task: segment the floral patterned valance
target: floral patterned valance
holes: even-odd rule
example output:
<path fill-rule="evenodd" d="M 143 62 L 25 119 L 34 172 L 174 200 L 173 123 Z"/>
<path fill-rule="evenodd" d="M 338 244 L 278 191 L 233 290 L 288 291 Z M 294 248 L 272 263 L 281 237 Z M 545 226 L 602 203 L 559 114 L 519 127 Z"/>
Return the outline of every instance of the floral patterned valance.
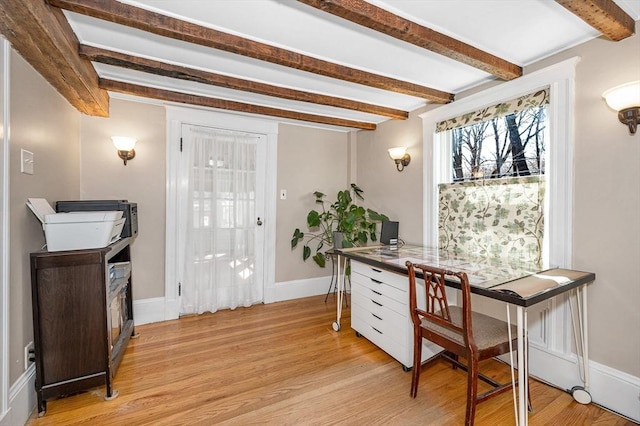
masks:
<path fill-rule="evenodd" d="M 441 132 L 496 118 L 519 112 L 531 108 L 549 104 L 549 87 L 527 95 L 473 112 L 469 113 L 437 123 L 436 128 L 436 132 Z"/>
<path fill-rule="evenodd" d="M 439 184 L 439 247 L 455 253 L 470 253 L 478 256 L 508 259 L 513 261 L 540 262 L 542 255 L 544 224 L 543 215 L 544 185 L 544 175 L 523 177 Z"/>

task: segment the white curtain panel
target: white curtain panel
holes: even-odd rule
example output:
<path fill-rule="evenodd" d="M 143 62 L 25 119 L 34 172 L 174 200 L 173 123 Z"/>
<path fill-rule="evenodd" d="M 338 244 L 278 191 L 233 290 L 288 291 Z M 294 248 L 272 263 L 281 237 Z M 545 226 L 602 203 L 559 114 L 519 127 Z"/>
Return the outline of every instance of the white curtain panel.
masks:
<path fill-rule="evenodd" d="M 263 300 L 263 290 L 261 282 L 255 278 L 256 174 L 256 161 L 258 137 L 250 134 L 203 127 L 189 126 L 187 140 L 183 140 L 183 154 L 188 156 L 188 170 L 182 176 L 188 176 L 188 195 L 186 199 L 185 225 L 186 233 L 183 240 L 185 244 L 181 305 L 181 314 L 198 314 L 242 306 L 247 307 Z"/>

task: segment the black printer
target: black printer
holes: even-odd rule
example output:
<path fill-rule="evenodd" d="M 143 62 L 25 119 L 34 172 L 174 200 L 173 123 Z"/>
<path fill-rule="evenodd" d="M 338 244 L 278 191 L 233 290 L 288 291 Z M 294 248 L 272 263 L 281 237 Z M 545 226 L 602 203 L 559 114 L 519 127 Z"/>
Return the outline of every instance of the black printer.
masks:
<path fill-rule="evenodd" d="M 89 211 L 123 211 L 123 216 L 126 220 L 121 233 L 121 237 L 137 237 L 138 231 L 137 204 L 129 202 L 126 200 L 81 200 L 77 201 L 60 201 L 56 202 L 56 213 L 66 212 Z"/>

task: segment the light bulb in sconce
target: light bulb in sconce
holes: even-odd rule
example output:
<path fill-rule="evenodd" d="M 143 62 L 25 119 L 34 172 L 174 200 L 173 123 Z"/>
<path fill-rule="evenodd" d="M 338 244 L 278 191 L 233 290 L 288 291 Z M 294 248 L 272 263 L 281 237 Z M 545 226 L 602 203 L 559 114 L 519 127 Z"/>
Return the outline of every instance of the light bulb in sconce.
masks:
<path fill-rule="evenodd" d="M 618 117 L 619 121 L 628 126 L 631 135 L 636 133 L 637 127 L 640 122 L 640 80 L 638 80 L 614 87 L 606 91 L 602 95 L 609 107 L 618 112 Z"/>
<path fill-rule="evenodd" d="M 134 147 L 136 143 L 136 139 L 130 137 L 118 136 L 113 136 L 112 139 L 113 144 L 118 151 L 118 156 L 124 161 L 124 165 L 127 166 L 127 161 L 133 159 L 135 156 L 135 152 Z"/>
<path fill-rule="evenodd" d="M 399 172 L 403 171 L 405 167 L 409 165 L 411 159 L 410 155 L 406 151 L 406 147 L 396 147 L 388 149 L 389 157 L 395 161 L 396 167 Z"/>

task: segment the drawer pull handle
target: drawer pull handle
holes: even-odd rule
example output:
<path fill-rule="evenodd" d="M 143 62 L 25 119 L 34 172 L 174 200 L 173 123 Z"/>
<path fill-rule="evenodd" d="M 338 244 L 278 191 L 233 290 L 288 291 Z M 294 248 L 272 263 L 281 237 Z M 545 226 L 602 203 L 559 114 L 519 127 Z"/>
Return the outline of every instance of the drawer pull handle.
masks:
<path fill-rule="evenodd" d="M 382 284 L 382 281 L 379 281 L 372 278 L 370 278 L 371 281 L 377 284 Z"/>
<path fill-rule="evenodd" d="M 370 290 L 375 294 L 380 296 L 383 294 L 374 290 Z"/>
<path fill-rule="evenodd" d="M 382 271 L 378 269 L 372 268 L 371 267 L 372 270 L 378 273 L 381 273 Z"/>
<path fill-rule="evenodd" d="M 384 334 L 382 332 L 374 327 L 371 327 L 372 329 L 380 334 Z"/>
<path fill-rule="evenodd" d="M 383 306 L 382 304 L 374 300 L 372 300 L 373 303 L 381 307 Z"/>
<path fill-rule="evenodd" d="M 371 315 L 375 317 L 376 319 L 381 320 L 382 320 L 382 318 L 372 313 Z"/>

